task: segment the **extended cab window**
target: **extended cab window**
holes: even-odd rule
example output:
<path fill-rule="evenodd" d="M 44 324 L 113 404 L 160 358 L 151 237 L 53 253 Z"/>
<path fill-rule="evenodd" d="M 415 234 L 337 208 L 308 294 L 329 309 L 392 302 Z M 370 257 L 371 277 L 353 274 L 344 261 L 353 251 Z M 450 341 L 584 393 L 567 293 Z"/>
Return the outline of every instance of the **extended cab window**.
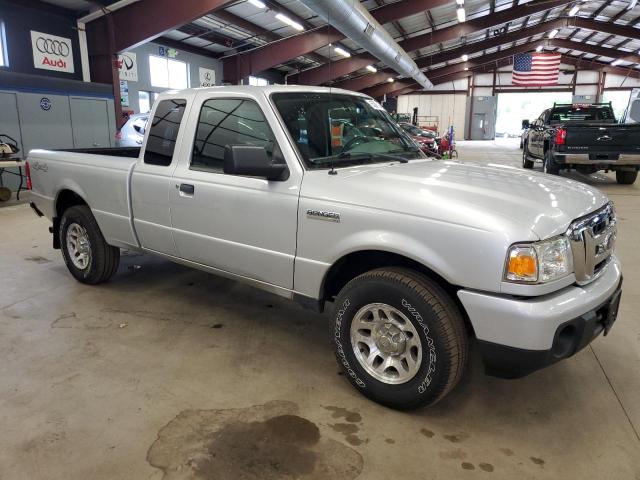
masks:
<path fill-rule="evenodd" d="M 213 99 L 205 102 L 200 113 L 193 149 L 191 168 L 215 172 L 223 172 L 224 153 L 226 145 L 251 145 L 264 147 L 271 159 L 274 150 L 275 138 L 266 120 L 259 107 L 255 102 L 245 99 Z"/>
<path fill-rule="evenodd" d="M 144 158 L 145 163 L 154 165 L 167 166 L 171 164 L 175 148 L 179 130 L 184 114 L 186 106 L 186 100 L 170 99 L 172 100 L 165 100 L 159 103 L 150 126 L 150 131 L 146 146 Z"/>

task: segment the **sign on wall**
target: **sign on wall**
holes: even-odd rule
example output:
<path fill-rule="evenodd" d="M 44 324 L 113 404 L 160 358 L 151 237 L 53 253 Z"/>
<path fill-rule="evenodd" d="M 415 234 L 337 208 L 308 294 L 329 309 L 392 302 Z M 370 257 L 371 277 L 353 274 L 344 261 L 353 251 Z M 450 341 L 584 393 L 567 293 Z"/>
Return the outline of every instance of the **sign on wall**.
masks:
<path fill-rule="evenodd" d="M 121 80 L 138 82 L 138 77 L 137 58 L 136 53 L 130 52 L 125 52 L 118 55 L 119 78 Z"/>
<path fill-rule="evenodd" d="M 211 69 L 200 67 L 199 70 L 199 87 L 210 87 L 215 86 L 215 71 Z"/>
<path fill-rule="evenodd" d="M 129 90 L 128 81 L 124 80 L 120 80 L 120 85 L 121 103 L 122 107 L 128 107 L 130 106 L 129 95 Z"/>
<path fill-rule="evenodd" d="M 31 31 L 32 46 L 34 65 L 35 68 L 69 73 L 74 73 L 74 66 L 72 44 L 71 39 L 35 31 Z"/>

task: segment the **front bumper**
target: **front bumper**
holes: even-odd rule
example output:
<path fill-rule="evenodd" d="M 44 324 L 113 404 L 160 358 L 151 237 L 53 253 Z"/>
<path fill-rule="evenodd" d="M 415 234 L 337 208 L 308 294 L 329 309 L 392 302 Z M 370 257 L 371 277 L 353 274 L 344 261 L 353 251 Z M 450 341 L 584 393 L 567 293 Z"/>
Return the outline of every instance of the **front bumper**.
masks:
<path fill-rule="evenodd" d="M 612 321 L 608 312 L 617 313 L 617 302 L 621 289 L 622 276 L 619 260 L 614 256 L 598 279 L 585 286 L 574 285 L 551 294 L 533 298 L 509 297 L 464 290 L 458 291 L 458 296 L 472 323 L 488 373 L 514 378 L 525 375 L 570 356 L 586 346 L 605 329 L 605 324 Z"/>

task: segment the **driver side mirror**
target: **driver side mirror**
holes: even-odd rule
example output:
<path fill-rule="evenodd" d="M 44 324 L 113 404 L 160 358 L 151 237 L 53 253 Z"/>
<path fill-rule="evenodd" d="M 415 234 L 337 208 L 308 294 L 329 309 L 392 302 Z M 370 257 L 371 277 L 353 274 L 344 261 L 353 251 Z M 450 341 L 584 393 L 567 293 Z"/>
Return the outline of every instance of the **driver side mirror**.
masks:
<path fill-rule="evenodd" d="M 531 124 L 529 120 L 527 119 L 523 120 L 522 121 L 522 129 L 526 129 L 530 128 Z"/>
<path fill-rule="evenodd" d="M 283 181 L 289 179 L 289 170 L 286 163 L 272 163 L 264 147 L 249 145 L 225 145 L 223 173 L 233 175 L 259 177 L 274 181 Z"/>

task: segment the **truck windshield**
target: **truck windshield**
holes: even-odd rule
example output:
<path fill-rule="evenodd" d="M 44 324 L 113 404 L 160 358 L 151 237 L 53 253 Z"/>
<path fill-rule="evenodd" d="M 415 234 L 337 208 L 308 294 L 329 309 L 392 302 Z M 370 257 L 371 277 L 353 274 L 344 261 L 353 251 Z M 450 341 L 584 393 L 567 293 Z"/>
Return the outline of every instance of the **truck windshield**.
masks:
<path fill-rule="evenodd" d="M 368 98 L 351 95 L 325 93 L 299 92 L 273 94 L 272 98 L 283 120 L 303 159 L 309 168 L 326 168 L 396 160 L 402 162 L 425 157 L 417 146 L 391 119 L 388 113 L 376 102 Z"/>
<path fill-rule="evenodd" d="M 589 122 L 593 121 L 597 122 L 614 123 L 616 122 L 612 108 L 608 105 L 563 105 L 554 107 L 551 112 L 549 122 L 552 124 L 572 122 Z"/>

